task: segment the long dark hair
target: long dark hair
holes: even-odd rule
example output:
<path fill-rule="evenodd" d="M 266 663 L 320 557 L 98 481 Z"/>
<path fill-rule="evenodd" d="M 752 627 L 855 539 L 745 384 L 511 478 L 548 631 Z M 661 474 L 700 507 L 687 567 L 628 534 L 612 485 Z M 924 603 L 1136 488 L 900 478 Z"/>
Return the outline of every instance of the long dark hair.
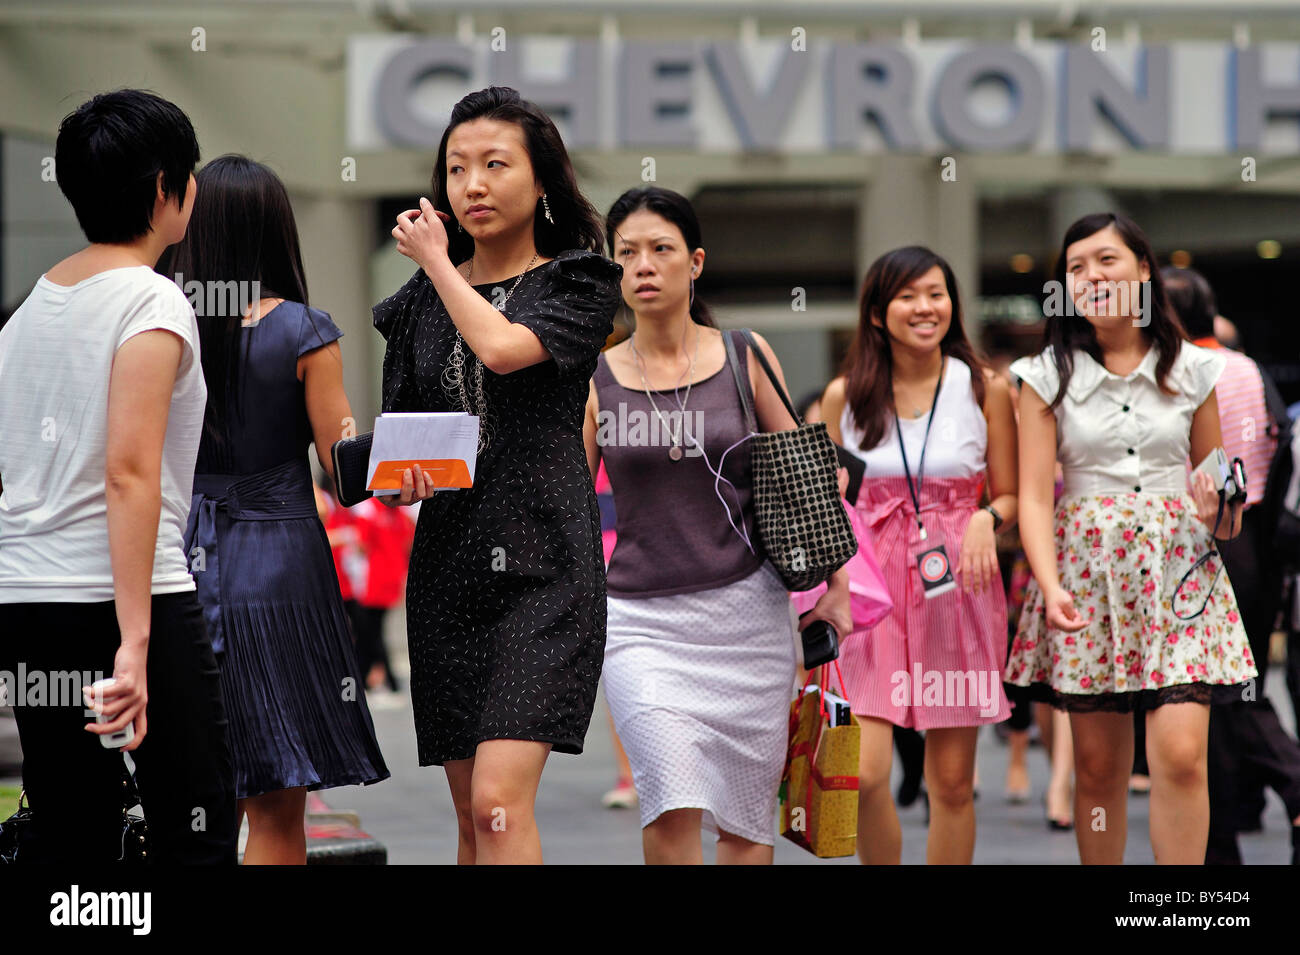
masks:
<path fill-rule="evenodd" d="M 688 254 L 703 246 L 700 225 L 692 205 L 686 197 L 672 190 L 655 186 L 629 189 L 614 201 L 605 219 L 605 238 L 610 257 L 614 255 L 615 235 L 619 226 L 632 214 L 643 209 L 655 213 L 676 226 L 682 235 Z M 692 295 L 689 310 L 691 320 L 697 324 L 713 328 L 717 327 L 711 311 L 698 295 Z"/>
<path fill-rule="evenodd" d="M 447 214 L 451 220 L 445 223 L 449 240 L 448 256 L 455 265 L 467 260 L 473 255 L 474 242 L 470 234 L 456 227 L 458 221 L 447 194 L 447 145 L 450 134 L 460 124 L 479 118 L 515 123 L 522 129 L 525 146 L 534 174 L 545 193 L 554 223 L 546 221 L 540 197 L 534 209 L 533 239 L 538 253 L 553 258 L 564 250 L 577 249 L 600 252 L 602 233 L 599 214 L 580 191 L 569 156 L 559 133 L 550 117 L 536 105 L 526 100 L 513 88 L 494 86 L 467 94 L 453 108 L 439 145 L 431 182 L 434 208 Z"/>
<path fill-rule="evenodd" d="M 1127 247 L 1136 255 L 1139 265 L 1145 263 L 1150 273 L 1150 314 L 1148 324 L 1141 328 L 1141 333 L 1157 350 L 1156 378 L 1161 389 L 1168 394 L 1176 393 L 1168 386 L 1168 377 L 1186 335 L 1172 307 L 1151 245 L 1141 228 L 1131 219 L 1113 212 L 1089 214 L 1077 220 L 1066 230 L 1054 270 L 1055 289 L 1063 302 L 1067 297 L 1067 252 L 1070 245 L 1113 225 Z M 1093 324 L 1069 307 L 1064 309 L 1051 309 L 1046 316 L 1042 347 L 1052 346 L 1053 359 L 1059 378 L 1059 389 L 1046 410 L 1054 410 L 1064 399 L 1073 370 L 1074 352 L 1079 349 L 1101 364 L 1105 364 Z"/>
<path fill-rule="evenodd" d="M 888 305 L 906 286 L 937 265 L 942 270 L 952 304 L 950 326 L 940 343 L 941 354 L 962 360 L 971 369 L 971 383 L 977 403 L 982 407 L 985 395 L 985 362 L 967 338 L 963 325 L 961 302 L 955 274 L 947 261 L 929 249 L 921 246 L 907 246 L 887 252 L 872 263 L 864 279 L 859 302 L 859 325 L 853 342 L 846 357 L 842 372 L 846 379 L 846 402 L 863 434 L 861 445 L 864 449 L 874 448 L 882 439 L 893 414 L 892 379 L 892 351 L 885 323 Z M 881 326 L 873 324 L 873 318 L 880 319 Z"/>
<path fill-rule="evenodd" d="M 208 162 L 196 176 L 197 190 L 193 211 L 185 239 L 168 250 L 156 269 L 170 279 L 177 280 L 183 291 L 194 280 L 205 290 L 217 283 L 239 282 L 238 289 L 251 289 L 253 281 L 260 283 L 260 296 L 307 304 L 308 293 L 293 209 L 283 183 L 270 168 L 243 156 L 228 154 Z M 243 291 L 238 295 L 206 296 L 216 315 L 205 311 L 198 323 L 203 367 L 208 396 L 203 432 L 220 448 L 229 449 L 232 405 L 236 419 L 243 420 L 242 388 L 250 338 L 241 335 Z"/>

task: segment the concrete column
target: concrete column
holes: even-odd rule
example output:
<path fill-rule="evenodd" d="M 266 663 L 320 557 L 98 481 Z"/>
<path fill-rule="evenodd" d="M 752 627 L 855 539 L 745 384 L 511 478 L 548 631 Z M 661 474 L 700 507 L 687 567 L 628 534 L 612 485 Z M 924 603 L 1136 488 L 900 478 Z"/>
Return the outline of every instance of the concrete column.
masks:
<path fill-rule="evenodd" d="M 299 232 L 311 305 L 329 313 L 345 335 L 340 342 L 343 358 L 345 387 L 360 433 L 370 429 L 379 406 L 380 381 L 376 370 L 384 343 L 371 324 L 371 240 L 374 229 L 374 202 L 368 199 L 315 198 L 298 195 L 292 199 Z"/>
<path fill-rule="evenodd" d="M 956 180 L 944 180 L 942 165 L 933 158 L 885 154 L 874 159 L 872 176 L 862 189 L 859 210 L 857 240 L 858 249 L 856 279 L 859 287 L 871 262 L 884 253 L 900 246 L 916 244 L 927 246 L 946 259 L 954 269 L 962 298 L 968 336 L 977 338 L 978 317 L 973 307 L 979 288 L 978 231 L 978 192 L 972 174 L 965 174 L 959 159 L 952 168 Z"/>
<path fill-rule="evenodd" d="M 1125 212 L 1113 195 L 1106 189 L 1090 185 L 1065 186 L 1051 191 L 1048 196 L 1047 247 L 1053 250 L 1053 256 L 1058 251 L 1065 232 L 1073 222 L 1085 215 L 1100 212 Z"/>

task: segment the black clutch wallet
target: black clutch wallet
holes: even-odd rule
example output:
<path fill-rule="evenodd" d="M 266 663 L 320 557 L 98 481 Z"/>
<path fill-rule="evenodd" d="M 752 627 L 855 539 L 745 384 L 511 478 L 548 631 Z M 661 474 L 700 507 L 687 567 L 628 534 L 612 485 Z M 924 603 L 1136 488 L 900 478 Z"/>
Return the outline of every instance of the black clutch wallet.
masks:
<path fill-rule="evenodd" d="M 836 629 L 825 620 L 815 620 L 800 631 L 803 649 L 803 668 L 809 670 L 828 663 L 838 658 L 839 643 Z"/>
<path fill-rule="evenodd" d="M 865 474 L 866 464 L 861 458 L 837 444 L 835 446 L 838 459 L 838 466 L 848 469 L 849 481 L 844 497 L 851 505 L 856 504 L 857 500 Z"/>
<path fill-rule="evenodd" d="M 351 507 L 374 495 L 366 486 L 373 431 L 340 440 L 333 445 L 332 456 L 337 497 L 340 504 L 346 507 Z"/>

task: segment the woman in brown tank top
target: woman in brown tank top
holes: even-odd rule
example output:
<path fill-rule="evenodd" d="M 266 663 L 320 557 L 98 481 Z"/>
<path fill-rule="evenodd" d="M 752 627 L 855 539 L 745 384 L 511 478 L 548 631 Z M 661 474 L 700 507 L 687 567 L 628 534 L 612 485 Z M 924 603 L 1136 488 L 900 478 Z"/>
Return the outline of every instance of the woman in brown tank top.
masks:
<path fill-rule="evenodd" d="M 639 799 L 647 863 L 700 863 L 702 825 L 718 834 L 717 857 L 719 863 L 771 863 L 773 854 L 775 798 L 785 756 L 787 716 L 795 669 L 795 616 L 787 593 L 758 540 L 753 513 L 747 435 L 734 377 L 728 367 L 722 334 L 693 290 L 704 261 L 698 223 L 687 199 L 667 189 L 648 187 L 627 192 L 613 204 L 605 225 L 613 260 L 623 267 L 622 295 L 636 319 L 633 337 L 601 354 L 590 389 L 584 435 L 591 472 L 604 460 L 616 504 L 618 540 L 607 569 L 608 621 L 604 670 L 607 699 L 633 772 Z M 783 430 L 795 425 L 767 377 L 753 369 L 742 340 L 736 339 L 742 381 L 748 381 L 760 429 Z M 846 574 L 841 570 L 811 615 L 848 634 L 851 628 Z M 766 341 L 756 339 L 780 378 L 780 367 Z"/>

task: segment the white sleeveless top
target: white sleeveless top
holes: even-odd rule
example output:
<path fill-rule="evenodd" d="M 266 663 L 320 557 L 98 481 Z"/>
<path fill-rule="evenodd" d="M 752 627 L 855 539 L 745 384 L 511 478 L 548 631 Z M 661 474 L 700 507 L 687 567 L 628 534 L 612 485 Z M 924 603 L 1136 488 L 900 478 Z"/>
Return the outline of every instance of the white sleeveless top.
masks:
<path fill-rule="evenodd" d="M 987 467 L 987 423 L 974 395 L 971 384 L 971 369 L 958 358 L 949 355 L 925 452 L 925 477 L 970 478 L 983 473 Z M 875 448 L 863 450 L 861 446 L 862 433 L 853 420 L 851 408 L 846 404 L 841 416 L 840 426 L 844 447 L 866 463 L 865 481 L 877 477 L 903 477 L 904 471 L 893 416 L 889 419 L 885 435 Z M 908 464 L 915 481 L 929 414 L 928 410 L 920 418 L 900 420 Z"/>

